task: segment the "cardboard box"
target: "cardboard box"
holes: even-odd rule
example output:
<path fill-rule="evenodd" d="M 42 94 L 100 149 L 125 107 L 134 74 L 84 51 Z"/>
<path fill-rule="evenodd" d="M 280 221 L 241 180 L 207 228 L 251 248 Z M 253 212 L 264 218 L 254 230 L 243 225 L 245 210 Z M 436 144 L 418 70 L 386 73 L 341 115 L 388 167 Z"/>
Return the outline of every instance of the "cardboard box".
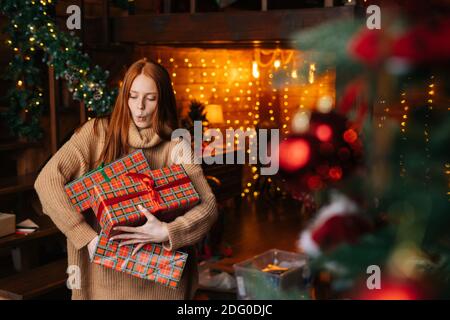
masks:
<path fill-rule="evenodd" d="M 12 234 L 14 234 L 16 230 L 16 217 L 14 214 L 4 213 L 0 213 L 0 237 L 6 236 Z"/>

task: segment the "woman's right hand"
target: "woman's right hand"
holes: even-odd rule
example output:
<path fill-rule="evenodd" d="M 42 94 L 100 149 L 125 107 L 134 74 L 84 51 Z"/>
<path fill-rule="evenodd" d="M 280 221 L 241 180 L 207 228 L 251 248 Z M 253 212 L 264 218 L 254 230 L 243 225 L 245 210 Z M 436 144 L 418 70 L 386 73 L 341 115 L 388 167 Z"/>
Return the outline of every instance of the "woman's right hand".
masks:
<path fill-rule="evenodd" d="M 92 261 L 94 255 L 97 244 L 99 239 L 98 234 L 96 237 L 89 242 L 88 247 L 89 256 Z"/>

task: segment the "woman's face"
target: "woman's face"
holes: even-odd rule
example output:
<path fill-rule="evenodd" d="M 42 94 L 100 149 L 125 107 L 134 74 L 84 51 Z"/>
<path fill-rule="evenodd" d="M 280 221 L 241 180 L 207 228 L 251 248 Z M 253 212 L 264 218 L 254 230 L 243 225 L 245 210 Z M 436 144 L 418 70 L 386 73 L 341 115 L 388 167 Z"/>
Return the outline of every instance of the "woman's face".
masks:
<path fill-rule="evenodd" d="M 156 111 L 158 98 L 157 93 L 157 87 L 155 82 L 152 78 L 147 76 L 143 74 L 139 74 L 134 80 L 131 86 L 128 102 L 128 104 L 133 120 L 135 124 L 138 128 L 147 128 L 151 126 L 153 113 Z"/>

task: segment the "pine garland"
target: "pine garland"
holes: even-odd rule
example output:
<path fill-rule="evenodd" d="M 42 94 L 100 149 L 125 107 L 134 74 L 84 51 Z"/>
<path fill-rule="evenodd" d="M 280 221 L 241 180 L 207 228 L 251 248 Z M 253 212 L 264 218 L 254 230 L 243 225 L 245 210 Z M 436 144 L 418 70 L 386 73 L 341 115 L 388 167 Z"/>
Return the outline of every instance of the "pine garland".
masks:
<path fill-rule="evenodd" d="M 40 123 L 44 105 L 43 94 L 43 86 L 39 66 L 41 62 L 54 67 L 55 77 L 67 80 L 69 91 L 73 93 L 73 100 L 84 101 L 88 109 L 98 115 L 110 114 L 117 93 L 117 89 L 107 90 L 106 82 L 110 72 L 102 70 L 98 65 L 93 67 L 87 54 L 82 52 L 80 39 L 73 32 L 67 33 L 59 30 L 51 16 L 54 11 L 55 1 L 49 0 L 32 1 L 28 0 L 0 0 L 0 9 L 2 14 L 11 18 L 4 31 L 9 37 L 7 44 L 13 50 L 14 56 L 3 77 L 16 85 L 7 92 L 6 99 L 9 105 L 8 110 L 2 114 L 14 135 L 32 140 L 40 139 L 43 133 Z"/>

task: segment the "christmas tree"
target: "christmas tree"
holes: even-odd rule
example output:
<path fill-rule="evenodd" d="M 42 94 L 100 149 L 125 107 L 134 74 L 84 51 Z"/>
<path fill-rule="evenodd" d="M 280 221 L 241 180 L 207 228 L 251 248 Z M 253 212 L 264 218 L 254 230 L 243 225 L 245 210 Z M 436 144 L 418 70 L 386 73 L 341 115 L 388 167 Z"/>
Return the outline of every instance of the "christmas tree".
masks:
<path fill-rule="evenodd" d="M 384 6 L 381 29 L 368 29 L 366 18 L 332 23 L 299 33 L 296 39 L 300 49 L 312 51 L 318 71 L 336 67 L 338 99 L 334 111 L 319 107 L 311 112 L 299 111 L 292 123 L 294 134 L 281 143 L 279 151 L 281 173 L 287 180 L 290 192 L 295 194 L 308 192 L 314 194 L 320 208 L 307 230 L 301 233 L 298 247 L 311 255 L 316 276 L 328 272 L 332 298 L 391 299 L 450 298 L 450 244 L 449 187 L 450 163 L 447 150 L 450 140 L 450 122 L 448 104 L 449 87 L 446 81 L 450 59 L 450 21 L 439 8 L 413 3 L 396 11 Z M 370 276 L 380 270 L 381 281 L 378 285 Z"/>

